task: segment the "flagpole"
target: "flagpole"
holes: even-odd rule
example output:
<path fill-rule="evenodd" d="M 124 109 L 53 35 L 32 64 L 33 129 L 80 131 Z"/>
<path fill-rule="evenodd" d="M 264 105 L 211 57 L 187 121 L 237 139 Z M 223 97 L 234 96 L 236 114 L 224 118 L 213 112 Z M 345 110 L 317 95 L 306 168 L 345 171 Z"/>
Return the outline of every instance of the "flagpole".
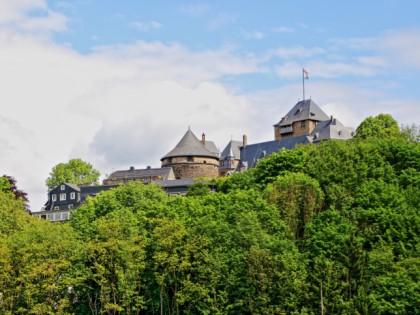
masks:
<path fill-rule="evenodd" d="M 304 77 L 305 73 L 304 68 L 302 68 L 302 77 L 303 93 L 303 102 L 305 99 L 305 75 Z"/>

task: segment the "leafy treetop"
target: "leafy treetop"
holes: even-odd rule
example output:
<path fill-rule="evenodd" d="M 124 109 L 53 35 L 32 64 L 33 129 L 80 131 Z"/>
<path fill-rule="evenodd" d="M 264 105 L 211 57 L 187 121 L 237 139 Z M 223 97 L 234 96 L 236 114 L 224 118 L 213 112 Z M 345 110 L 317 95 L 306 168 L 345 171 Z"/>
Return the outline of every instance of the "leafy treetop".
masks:
<path fill-rule="evenodd" d="M 50 175 L 46 180 L 46 184 L 49 190 L 50 190 L 57 186 L 61 183 L 65 182 L 73 184 L 86 184 L 90 183 L 99 184 L 98 180 L 100 176 L 100 172 L 94 168 L 91 164 L 80 159 L 72 159 L 67 163 L 60 163 L 53 167 L 52 172 L 51 170 Z"/>

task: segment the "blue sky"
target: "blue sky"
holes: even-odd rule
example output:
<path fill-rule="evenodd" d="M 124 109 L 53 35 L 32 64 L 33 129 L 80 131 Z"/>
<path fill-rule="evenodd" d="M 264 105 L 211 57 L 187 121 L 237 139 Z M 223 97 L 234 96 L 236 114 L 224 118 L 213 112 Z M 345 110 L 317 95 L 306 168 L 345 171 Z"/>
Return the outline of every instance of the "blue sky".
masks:
<path fill-rule="evenodd" d="M 420 123 L 420 93 L 419 84 L 420 58 L 420 2 L 411 0 L 341 1 L 211 1 L 57 0 L 0 0 L 0 82 L 2 89 L 0 96 L 0 172 L 16 177 L 20 186 L 28 192 L 33 211 L 41 207 L 46 195 L 45 179 L 54 165 L 78 157 L 90 162 L 105 175 L 117 169 L 127 169 L 131 167 L 160 166 L 160 158 L 170 151 L 190 125 L 197 136 L 203 132 L 223 150 L 230 138 L 239 139 L 246 133 L 250 143 L 272 140 L 273 126 L 302 96 L 302 67 L 310 70 L 310 78 L 306 83 L 306 96 L 311 98 L 329 115 L 333 115 L 346 125 L 356 128 L 364 118 L 382 113 L 390 113 L 401 124 Z"/>

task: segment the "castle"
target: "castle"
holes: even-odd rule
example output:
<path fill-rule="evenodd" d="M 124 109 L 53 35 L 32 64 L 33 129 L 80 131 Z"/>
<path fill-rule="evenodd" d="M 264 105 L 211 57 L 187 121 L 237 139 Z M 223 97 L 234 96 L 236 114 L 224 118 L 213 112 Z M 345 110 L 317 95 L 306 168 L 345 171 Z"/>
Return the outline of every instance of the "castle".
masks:
<path fill-rule="evenodd" d="M 187 193 L 188 187 L 194 183 L 194 179 L 199 177 L 214 178 L 221 176 L 226 176 L 255 167 L 258 161 L 282 149 L 291 149 L 298 144 L 314 144 L 328 139 L 347 140 L 354 136 L 354 129 L 345 126 L 335 118 L 324 113 L 311 99 L 298 102 L 279 122 L 274 125 L 274 140 L 260 143 L 248 144 L 246 134 L 241 141 L 231 140 L 220 153 L 213 141 L 208 141 L 203 133 L 200 141 L 189 128 L 174 148 L 161 158 L 161 168 L 136 169 L 132 166 L 127 170 L 116 171 L 111 174 L 103 181 L 103 185 L 95 186 L 79 186 L 66 183 L 62 183 L 48 193 L 48 200 L 41 211 L 33 214 L 43 219 L 47 219 L 51 221 L 60 221 L 67 220 L 72 210 L 84 202 L 88 196 L 92 197 L 101 192 L 132 181 L 139 181 L 147 184 L 152 182 L 160 186 L 170 195 L 183 195 Z"/>
<path fill-rule="evenodd" d="M 346 140 L 354 136 L 354 129 L 345 126 L 335 118 L 326 114 L 313 100 L 309 99 L 298 102 L 279 122 L 274 125 L 274 140 L 255 144 L 248 144 L 246 134 L 241 141 L 230 141 L 221 153 L 217 149 L 212 141 L 207 141 L 205 135 L 199 140 L 189 128 L 186 133 L 175 147 L 161 159 L 162 167 L 172 167 L 176 179 L 204 177 L 213 178 L 220 176 L 227 176 L 235 172 L 239 172 L 255 167 L 258 160 L 278 151 L 283 148 L 291 149 L 298 144 L 316 143 L 330 139 Z"/>

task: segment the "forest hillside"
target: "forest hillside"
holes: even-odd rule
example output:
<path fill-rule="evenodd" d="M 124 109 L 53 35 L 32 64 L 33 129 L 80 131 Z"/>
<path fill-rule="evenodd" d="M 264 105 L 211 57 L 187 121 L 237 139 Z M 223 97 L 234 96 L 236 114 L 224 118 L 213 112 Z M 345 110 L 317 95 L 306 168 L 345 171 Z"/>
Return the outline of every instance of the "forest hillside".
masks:
<path fill-rule="evenodd" d="M 0 314 L 370 314 L 419 314 L 420 229 L 420 143 L 410 137 L 363 133 L 363 129 L 357 133 L 361 135 L 347 142 L 331 141 L 284 150 L 260 160 L 254 169 L 215 180 L 216 193 L 211 193 L 205 181 L 196 183 L 185 197 L 169 197 L 157 186 L 132 183 L 101 193 L 76 210 L 67 223 L 57 224 L 33 218 L 24 211 L 24 202 L 13 194 L 4 182 L 0 187 Z"/>

